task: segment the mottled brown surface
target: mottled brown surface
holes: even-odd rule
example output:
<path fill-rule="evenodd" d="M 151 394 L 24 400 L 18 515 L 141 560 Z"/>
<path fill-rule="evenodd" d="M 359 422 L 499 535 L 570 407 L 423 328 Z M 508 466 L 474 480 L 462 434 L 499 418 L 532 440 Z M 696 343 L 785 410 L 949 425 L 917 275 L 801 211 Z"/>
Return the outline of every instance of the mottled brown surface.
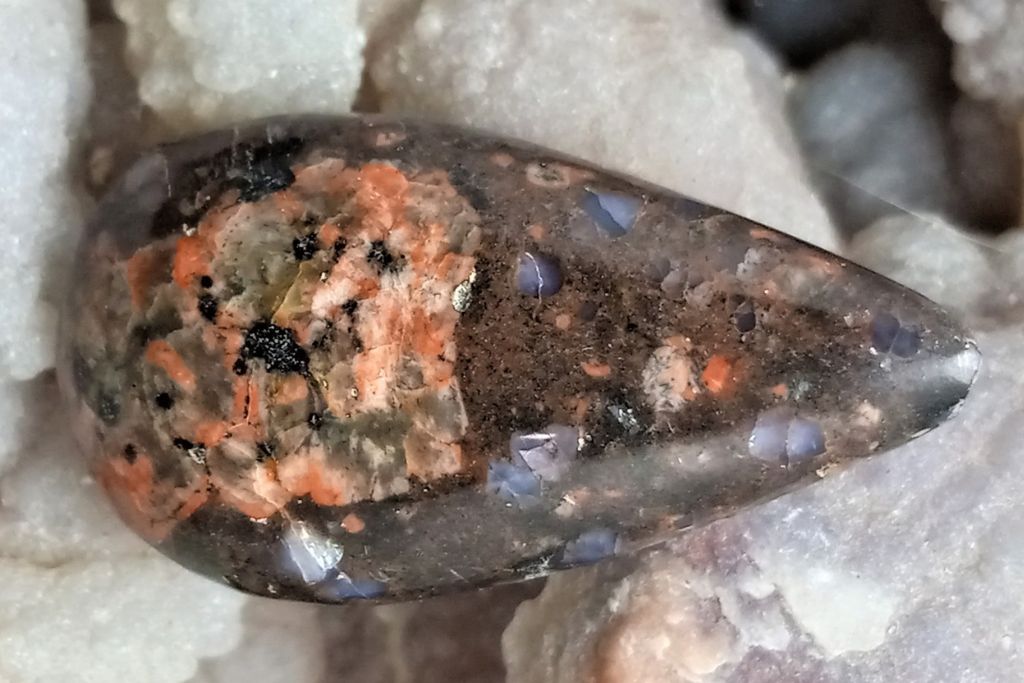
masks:
<path fill-rule="evenodd" d="M 66 319 L 63 383 L 75 403 L 79 439 L 123 517 L 163 552 L 198 571 L 257 594 L 332 602 L 358 597 L 404 599 L 538 576 L 651 544 L 672 531 L 702 523 L 817 478 L 845 461 L 895 446 L 943 421 L 963 400 L 977 364 L 977 351 L 955 321 L 922 297 L 861 268 L 755 223 L 536 148 L 453 128 L 381 119 L 272 120 L 164 148 L 139 162 L 105 200 L 81 250 L 78 281 Z"/>

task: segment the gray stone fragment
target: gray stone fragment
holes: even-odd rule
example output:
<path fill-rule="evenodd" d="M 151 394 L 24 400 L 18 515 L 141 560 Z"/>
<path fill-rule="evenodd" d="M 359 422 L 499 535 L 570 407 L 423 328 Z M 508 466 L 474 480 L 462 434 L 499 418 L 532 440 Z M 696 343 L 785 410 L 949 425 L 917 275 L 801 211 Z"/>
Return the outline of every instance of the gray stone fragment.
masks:
<path fill-rule="evenodd" d="M 933 80 L 934 65 L 917 58 L 930 52 L 902 51 L 882 46 L 854 45 L 828 58 L 812 70 L 791 96 L 791 113 L 794 128 L 812 168 L 819 173 L 819 182 L 828 197 L 835 220 L 849 235 L 892 211 L 892 205 L 909 210 L 952 215 L 960 211 L 957 189 L 951 181 L 952 165 L 947 149 L 941 90 Z"/>

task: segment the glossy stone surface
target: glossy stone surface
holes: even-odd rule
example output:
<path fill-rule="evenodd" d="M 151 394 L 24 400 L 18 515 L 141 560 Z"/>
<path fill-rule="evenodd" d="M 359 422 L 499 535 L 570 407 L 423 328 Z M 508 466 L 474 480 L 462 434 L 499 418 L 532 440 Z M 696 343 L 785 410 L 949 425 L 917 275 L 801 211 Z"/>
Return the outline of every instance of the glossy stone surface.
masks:
<path fill-rule="evenodd" d="M 651 545 L 667 534 L 723 515 L 825 475 L 834 465 L 895 446 L 943 421 L 963 401 L 978 365 L 978 352 L 953 320 L 922 297 L 863 269 L 758 224 L 527 145 L 447 127 L 382 119 L 308 118 L 265 122 L 168 146 L 140 160 L 106 198 L 83 244 L 65 321 L 62 382 L 74 405 L 77 438 L 123 518 L 156 547 L 188 567 L 252 593 L 325 602 L 362 598 L 395 600 L 543 574 Z"/>

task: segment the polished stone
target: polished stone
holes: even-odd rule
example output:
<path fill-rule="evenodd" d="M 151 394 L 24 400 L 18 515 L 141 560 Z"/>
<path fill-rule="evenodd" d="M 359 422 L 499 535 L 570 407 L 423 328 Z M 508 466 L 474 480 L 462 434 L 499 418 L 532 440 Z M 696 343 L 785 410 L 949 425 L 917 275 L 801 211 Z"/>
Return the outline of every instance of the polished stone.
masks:
<path fill-rule="evenodd" d="M 525 144 L 443 126 L 372 118 L 309 118 L 268 121 L 167 146 L 140 160 L 105 199 L 83 244 L 64 322 L 62 381 L 75 409 L 78 439 L 123 519 L 164 553 L 201 573 L 256 594 L 328 602 L 359 598 L 394 600 L 535 576 L 647 547 L 668 535 L 820 478 L 844 462 L 891 448 L 943 422 L 964 400 L 980 357 L 964 331 L 934 304 L 888 280 L 756 223 Z"/>

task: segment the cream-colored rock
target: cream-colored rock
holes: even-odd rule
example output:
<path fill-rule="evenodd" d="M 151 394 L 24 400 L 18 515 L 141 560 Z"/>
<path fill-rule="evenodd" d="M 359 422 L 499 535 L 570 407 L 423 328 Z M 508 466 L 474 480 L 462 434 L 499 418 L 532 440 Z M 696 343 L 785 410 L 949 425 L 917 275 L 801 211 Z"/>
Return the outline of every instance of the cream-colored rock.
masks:
<path fill-rule="evenodd" d="M 1020 0 L 941 0 L 940 9 L 943 27 L 955 44 L 954 57 L 954 74 L 960 86 L 978 98 L 998 101 L 1009 107 L 1024 111 L 1024 3 Z"/>
<path fill-rule="evenodd" d="M 721 576 L 695 551 L 692 557 L 658 551 L 641 559 L 636 570 L 623 577 L 624 565 L 606 565 L 552 576 L 540 597 L 521 605 L 503 640 L 510 683 L 693 683 L 716 680 L 719 671 L 734 668 L 748 648 L 783 649 L 789 644 L 790 635 L 771 586 L 765 586 L 752 575 L 752 566 L 733 567 L 749 579 L 741 584 Z M 694 535 L 693 539 L 710 540 L 716 532 Z M 699 542 L 686 547 L 699 551 Z"/>
<path fill-rule="evenodd" d="M 324 679 L 325 656 L 321 625 L 318 619 L 320 609 L 315 605 L 258 599 L 248 600 L 242 615 L 243 631 L 237 648 L 219 657 L 202 662 L 197 673 L 188 683 L 318 683 Z"/>
<path fill-rule="evenodd" d="M 260 116 L 291 113 L 343 113 L 350 109 L 361 81 L 364 34 L 358 20 L 357 0 L 220 0 L 211 3 L 200 0 L 114 0 L 115 9 L 128 28 L 128 53 L 138 76 L 141 99 L 174 131 L 184 132 L 200 128 L 210 128 Z"/>
<path fill-rule="evenodd" d="M 955 227 L 939 218 L 925 215 L 894 214 L 879 220 L 855 236 L 848 250 L 848 256 L 862 265 L 890 276 L 951 308 L 961 311 L 970 311 L 979 300 L 988 296 L 995 282 L 989 259 L 992 249 L 979 240 L 973 240 Z"/>
<path fill-rule="evenodd" d="M 64 430 L 52 428 L 63 423 L 63 414 L 53 408 L 58 401 L 52 381 L 39 380 L 28 391 L 29 417 L 24 430 L 33 436 L 23 440 L 18 462 L 0 481 L 0 682 L 17 683 L 58 680 L 103 683 L 121 680 L 175 683 L 191 677 L 202 658 L 218 656 L 233 649 L 241 637 L 240 614 L 245 597 L 179 567 L 139 540 L 119 522 Z"/>
<path fill-rule="evenodd" d="M 783 84 L 778 69 L 766 52 L 727 24 L 713 0 L 671 3 L 652 0 L 618 3 L 594 0 L 479 2 L 475 0 L 425 0 L 415 21 L 377 56 L 370 70 L 385 111 L 413 113 L 475 126 L 539 143 L 649 180 L 766 223 L 826 247 L 836 246 L 824 209 L 805 180 L 796 148 L 783 115 Z"/>
<path fill-rule="evenodd" d="M 25 391 L 24 382 L 53 364 L 57 309 L 71 253 L 66 248 L 79 229 L 82 208 L 71 187 L 69 164 L 76 147 L 91 90 L 83 57 L 86 39 L 84 7 L 74 0 L 14 0 L 0 4 L 0 153 L 0 165 L 5 170 L 0 185 L 0 233 L 4 246 L 0 266 L 3 323 L 0 327 L 0 474 L 9 466 L 17 454 Z"/>

